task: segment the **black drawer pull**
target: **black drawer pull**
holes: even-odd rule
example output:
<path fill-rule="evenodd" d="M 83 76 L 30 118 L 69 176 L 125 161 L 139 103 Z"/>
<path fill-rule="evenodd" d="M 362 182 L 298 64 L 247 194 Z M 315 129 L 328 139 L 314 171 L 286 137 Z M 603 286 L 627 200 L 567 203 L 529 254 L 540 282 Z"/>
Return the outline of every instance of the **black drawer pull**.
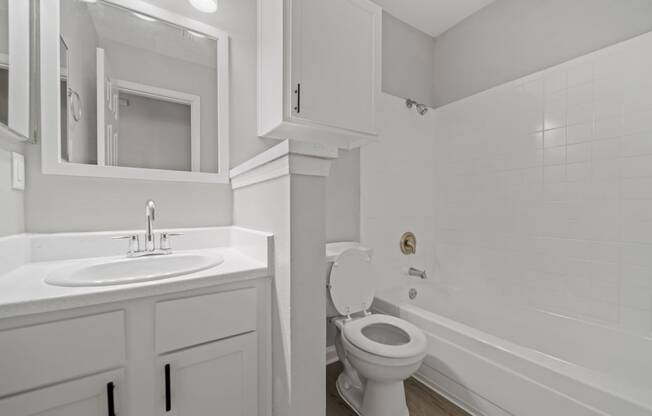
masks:
<path fill-rule="evenodd" d="M 114 389 L 115 387 L 113 382 L 109 382 L 107 385 L 107 396 L 108 416 L 116 416 L 115 414 L 114 393 Z"/>
<path fill-rule="evenodd" d="M 170 364 L 166 364 L 164 368 L 165 376 L 165 411 L 170 413 L 171 409 L 171 394 L 170 371 Z"/>

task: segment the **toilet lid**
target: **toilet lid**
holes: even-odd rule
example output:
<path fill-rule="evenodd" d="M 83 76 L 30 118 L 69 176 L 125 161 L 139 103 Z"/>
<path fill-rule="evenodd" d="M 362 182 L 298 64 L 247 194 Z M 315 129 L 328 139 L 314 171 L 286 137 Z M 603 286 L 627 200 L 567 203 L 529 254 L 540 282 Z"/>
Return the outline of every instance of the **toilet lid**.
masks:
<path fill-rule="evenodd" d="M 425 353 L 427 346 L 427 340 L 422 330 L 409 322 L 393 316 L 380 314 L 373 314 L 368 316 L 348 322 L 343 325 L 343 335 L 352 345 L 361 350 L 378 356 L 390 358 L 403 358 L 416 357 Z"/>
<path fill-rule="evenodd" d="M 375 290 L 375 283 L 371 268 L 371 260 L 368 250 L 364 250 L 357 248 L 352 248 L 342 252 L 335 260 L 330 273 L 330 278 L 329 289 L 333 305 L 340 315 L 349 315 L 369 309 L 374 298 Z"/>

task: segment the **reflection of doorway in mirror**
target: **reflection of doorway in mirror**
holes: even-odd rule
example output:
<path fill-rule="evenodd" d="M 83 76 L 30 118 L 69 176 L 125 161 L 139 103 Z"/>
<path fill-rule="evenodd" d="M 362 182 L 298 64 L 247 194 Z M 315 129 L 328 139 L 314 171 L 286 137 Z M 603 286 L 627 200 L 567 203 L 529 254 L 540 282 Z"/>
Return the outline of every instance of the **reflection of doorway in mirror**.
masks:
<path fill-rule="evenodd" d="M 39 51 L 45 74 L 54 73 L 59 62 L 47 34 L 57 32 L 66 39 L 70 64 L 68 86 L 77 91 L 84 105 L 84 114 L 80 122 L 69 122 L 68 131 L 72 146 L 67 147 L 73 158 L 54 157 L 65 146 L 61 139 L 56 147 L 49 147 L 52 141 L 45 138 L 43 171 L 107 177 L 132 177 L 205 182 L 228 181 L 228 149 L 220 153 L 220 148 L 227 149 L 228 127 L 228 35 L 216 28 L 190 21 L 172 13 L 152 14 L 150 19 L 144 21 L 137 13 L 150 16 L 150 10 L 140 10 L 137 2 L 100 1 L 52 0 L 59 6 L 50 8 L 48 0 L 39 0 L 42 15 L 58 15 L 59 25 L 47 18 L 40 22 L 43 43 L 49 46 Z M 50 114 L 51 99 L 44 99 L 42 105 L 42 114 Z M 41 94 L 47 98 L 55 90 L 48 81 Z M 54 137 L 52 131 L 43 126 L 44 138 Z M 111 134 L 107 134 L 107 124 L 112 126 Z"/>
<path fill-rule="evenodd" d="M 120 166 L 129 167 L 145 167 L 153 169 L 161 169 L 199 172 L 201 163 L 200 154 L 200 141 L 201 135 L 200 122 L 201 98 L 196 95 L 113 78 L 112 83 L 118 97 L 114 104 L 115 112 L 120 114 L 116 122 L 119 126 L 118 147 L 118 157 Z"/>
<path fill-rule="evenodd" d="M 69 84 L 68 80 L 69 76 L 69 64 L 68 59 L 69 49 L 67 44 L 61 35 L 59 39 L 60 47 L 60 123 L 61 127 L 60 131 L 61 139 L 61 159 L 69 162 L 73 162 L 72 151 L 72 138 L 69 132 L 69 94 L 68 96 Z"/>
<path fill-rule="evenodd" d="M 97 124 L 97 165 L 118 166 L 118 161 L 117 156 L 114 151 L 113 137 L 119 133 L 119 127 L 116 104 L 114 96 L 117 95 L 114 90 L 111 65 L 105 49 L 101 48 L 96 48 L 96 82 L 97 106 L 96 110 Z M 110 125 L 112 130 L 107 129 Z"/>

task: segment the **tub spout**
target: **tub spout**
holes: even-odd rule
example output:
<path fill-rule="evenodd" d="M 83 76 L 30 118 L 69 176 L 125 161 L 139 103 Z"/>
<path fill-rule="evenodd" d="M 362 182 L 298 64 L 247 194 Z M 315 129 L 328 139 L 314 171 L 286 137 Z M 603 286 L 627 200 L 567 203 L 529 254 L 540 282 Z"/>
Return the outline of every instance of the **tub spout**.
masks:
<path fill-rule="evenodd" d="M 427 274 L 425 270 L 415 269 L 417 268 L 411 267 L 408 270 L 408 275 L 410 276 L 414 276 L 418 277 L 422 279 L 427 279 Z"/>

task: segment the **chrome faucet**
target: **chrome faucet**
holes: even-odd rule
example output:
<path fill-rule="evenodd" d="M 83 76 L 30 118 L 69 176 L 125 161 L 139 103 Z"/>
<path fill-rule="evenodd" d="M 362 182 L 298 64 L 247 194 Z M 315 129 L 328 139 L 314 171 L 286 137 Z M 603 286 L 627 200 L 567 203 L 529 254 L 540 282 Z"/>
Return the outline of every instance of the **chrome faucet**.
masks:
<path fill-rule="evenodd" d="M 427 274 L 425 270 L 415 269 L 417 268 L 411 267 L 408 270 L 408 275 L 418 277 L 422 279 L 427 279 Z"/>
<path fill-rule="evenodd" d="M 150 252 L 155 250 L 155 246 L 153 228 L 153 222 L 155 221 L 156 215 L 155 217 L 156 208 L 155 204 L 153 200 L 148 200 L 146 204 L 146 210 L 145 208 L 146 215 L 145 246 L 145 250 Z"/>
<path fill-rule="evenodd" d="M 146 203 L 145 213 L 146 217 L 145 240 L 145 247 L 141 250 L 139 235 L 131 235 L 112 237 L 115 239 L 128 239 L 129 245 L 127 256 L 131 258 L 136 257 L 170 254 L 172 253 L 171 242 L 170 244 L 171 237 L 183 235 L 179 233 L 163 232 L 160 233 L 160 242 L 157 249 L 155 239 L 155 234 L 153 228 L 153 223 L 156 218 L 156 206 L 153 200 L 148 200 Z"/>

